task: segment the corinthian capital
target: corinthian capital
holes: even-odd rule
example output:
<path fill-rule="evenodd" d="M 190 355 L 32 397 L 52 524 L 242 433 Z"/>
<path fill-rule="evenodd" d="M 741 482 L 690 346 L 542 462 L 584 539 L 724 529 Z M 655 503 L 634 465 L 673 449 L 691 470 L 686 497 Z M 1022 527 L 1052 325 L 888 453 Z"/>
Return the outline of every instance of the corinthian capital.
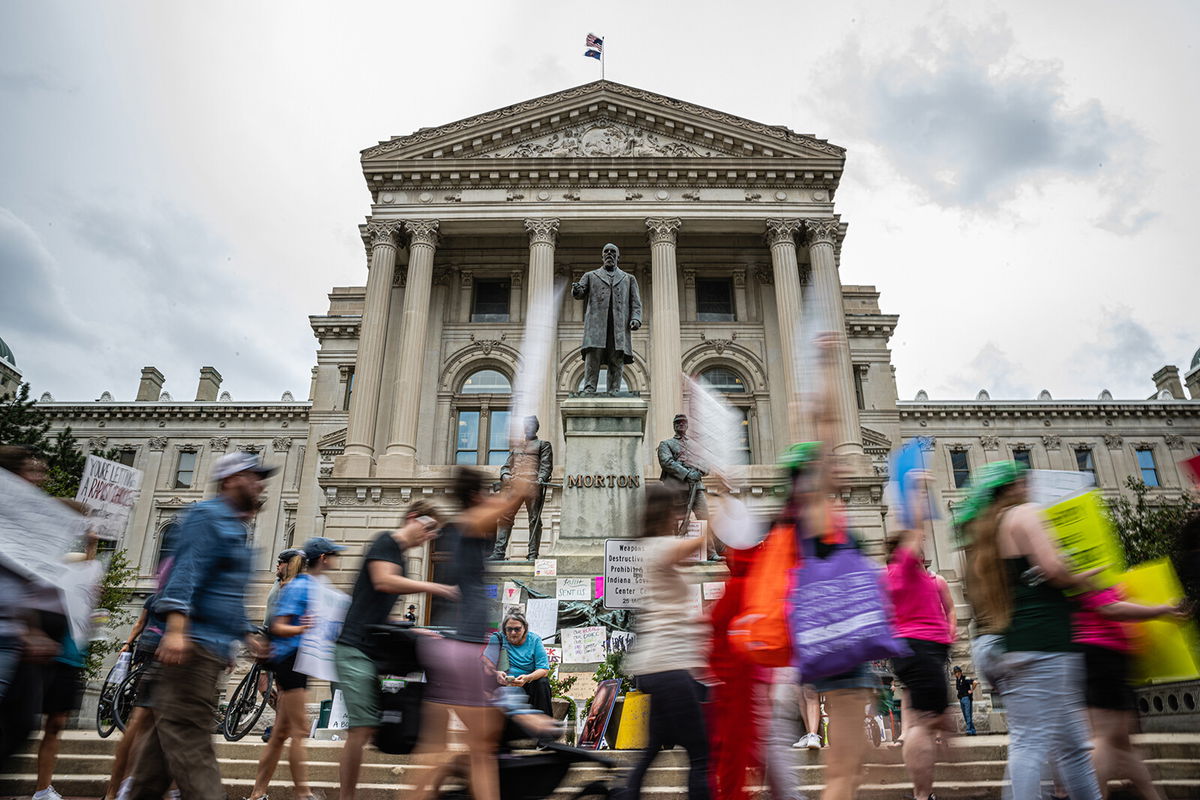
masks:
<path fill-rule="evenodd" d="M 795 244 L 795 235 L 801 228 L 801 220 L 793 218 L 767 218 L 766 223 L 766 237 L 769 247 L 784 243 Z"/>
<path fill-rule="evenodd" d="M 372 248 L 382 245 L 396 246 L 398 234 L 402 223 L 394 220 L 372 220 L 366 224 L 366 238 Z"/>
<path fill-rule="evenodd" d="M 840 223 L 835 219 L 807 219 L 805 222 L 810 246 L 814 244 L 824 244 L 835 245 Z"/>
<path fill-rule="evenodd" d="M 408 221 L 404 223 L 404 228 L 409 236 L 410 245 L 425 245 L 436 248 L 438 241 L 439 220 L 417 220 L 415 221 Z"/>
<path fill-rule="evenodd" d="M 677 218 L 647 218 L 646 223 L 648 230 L 648 236 L 651 244 L 668 243 L 672 245 L 676 243 L 676 231 L 681 227 L 681 220 Z"/>
<path fill-rule="evenodd" d="M 544 244 L 555 245 L 560 222 L 559 218 L 531 218 L 524 220 L 524 225 L 529 235 L 530 244 Z"/>

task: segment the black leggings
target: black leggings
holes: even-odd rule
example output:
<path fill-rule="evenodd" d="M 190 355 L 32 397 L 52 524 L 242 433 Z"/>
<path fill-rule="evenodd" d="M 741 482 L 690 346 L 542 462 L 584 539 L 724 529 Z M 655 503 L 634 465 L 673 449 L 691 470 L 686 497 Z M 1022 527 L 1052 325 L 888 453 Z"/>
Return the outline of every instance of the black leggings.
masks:
<path fill-rule="evenodd" d="M 709 800 L 710 794 L 708 778 L 708 739 L 704 715 L 701 703 L 703 688 L 685 669 L 641 675 L 638 679 L 638 688 L 650 694 L 649 740 L 641 758 L 629 773 L 622 800 L 638 800 L 645 773 L 661 748 L 678 744 L 684 747 L 689 757 L 688 800 Z"/>

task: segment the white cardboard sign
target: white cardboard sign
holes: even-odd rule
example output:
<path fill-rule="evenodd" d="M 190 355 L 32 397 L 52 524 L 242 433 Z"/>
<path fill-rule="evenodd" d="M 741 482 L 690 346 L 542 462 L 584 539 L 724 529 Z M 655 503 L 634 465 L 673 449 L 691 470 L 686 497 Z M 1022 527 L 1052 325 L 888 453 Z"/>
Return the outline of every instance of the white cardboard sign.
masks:
<path fill-rule="evenodd" d="M 334 658 L 334 645 L 339 635 L 351 599 L 349 595 L 334 588 L 325 576 L 318 576 L 311 591 L 308 613 L 316 618 L 315 625 L 302 635 L 295 663 L 296 671 L 318 679 L 333 682 L 338 680 Z"/>
<path fill-rule="evenodd" d="M 557 629 L 558 602 L 557 598 L 530 598 L 526 604 L 526 616 L 529 623 L 530 630 L 545 639 L 553 636 Z"/>
<path fill-rule="evenodd" d="M 606 656 L 606 635 L 607 629 L 603 626 L 587 626 L 589 627 L 567 628 L 561 630 L 563 654 L 563 661 L 567 663 L 597 663 L 603 661 Z"/>
<path fill-rule="evenodd" d="M 89 454 L 86 459 L 82 479 L 75 499 L 89 508 L 89 527 L 99 538 L 117 541 L 124 533 L 139 493 L 143 473 L 131 467 Z"/>
<path fill-rule="evenodd" d="M 593 583 L 590 577 L 574 577 L 570 578 L 556 578 L 556 595 L 558 600 L 573 601 L 587 601 L 592 599 L 592 591 Z"/>

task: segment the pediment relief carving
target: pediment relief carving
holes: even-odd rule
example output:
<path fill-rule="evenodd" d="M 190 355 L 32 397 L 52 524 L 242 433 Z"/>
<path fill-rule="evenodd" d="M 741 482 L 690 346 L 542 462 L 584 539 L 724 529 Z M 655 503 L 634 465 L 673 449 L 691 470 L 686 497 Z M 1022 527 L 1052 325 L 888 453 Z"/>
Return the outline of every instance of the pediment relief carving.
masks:
<path fill-rule="evenodd" d="M 701 148 L 672 138 L 607 119 L 600 118 L 566 128 L 540 137 L 479 154 L 479 158 L 592 158 L 615 157 L 663 157 L 676 158 L 721 157 L 730 154 L 709 148 Z"/>

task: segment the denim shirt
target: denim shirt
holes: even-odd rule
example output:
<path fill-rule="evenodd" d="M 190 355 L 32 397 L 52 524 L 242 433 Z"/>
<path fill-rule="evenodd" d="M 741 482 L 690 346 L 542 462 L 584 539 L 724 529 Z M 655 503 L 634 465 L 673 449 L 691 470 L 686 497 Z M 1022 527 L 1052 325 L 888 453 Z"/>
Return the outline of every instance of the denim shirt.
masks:
<path fill-rule="evenodd" d="M 252 553 L 247 541 L 247 530 L 241 519 L 221 496 L 197 503 L 184 517 L 177 534 L 178 547 L 172 571 L 154 607 L 155 613 L 164 618 L 171 612 L 181 612 L 189 618 L 188 630 L 190 639 L 222 660 L 230 659 L 232 644 L 252 629 L 245 612 L 245 591 L 252 572 Z"/>

